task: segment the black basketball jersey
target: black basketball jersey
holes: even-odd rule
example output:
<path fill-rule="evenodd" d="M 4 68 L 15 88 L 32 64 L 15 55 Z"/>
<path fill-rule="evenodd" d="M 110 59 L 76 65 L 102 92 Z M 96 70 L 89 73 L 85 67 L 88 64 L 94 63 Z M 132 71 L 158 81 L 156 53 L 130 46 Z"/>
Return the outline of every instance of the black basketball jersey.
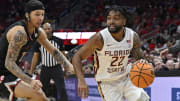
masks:
<path fill-rule="evenodd" d="M 0 75 L 6 75 L 11 74 L 5 67 L 5 60 L 7 53 L 9 42 L 8 44 L 7 35 L 8 31 L 12 28 L 16 26 L 23 26 L 25 30 L 25 31 L 27 34 L 27 40 L 28 40 L 26 44 L 22 47 L 17 60 L 16 61 L 17 64 L 19 64 L 18 61 L 21 56 L 23 52 L 27 52 L 30 48 L 31 49 L 35 41 L 38 37 L 39 36 L 38 31 L 38 29 L 35 29 L 34 34 L 33 33 L 31 37 L 29 33 L 28 35 L 28 32 L 26 22 L 25 20 L 21 20 L 17 22 L 16 22 L 8 27 L 5 31 L 0 39 Z"/>

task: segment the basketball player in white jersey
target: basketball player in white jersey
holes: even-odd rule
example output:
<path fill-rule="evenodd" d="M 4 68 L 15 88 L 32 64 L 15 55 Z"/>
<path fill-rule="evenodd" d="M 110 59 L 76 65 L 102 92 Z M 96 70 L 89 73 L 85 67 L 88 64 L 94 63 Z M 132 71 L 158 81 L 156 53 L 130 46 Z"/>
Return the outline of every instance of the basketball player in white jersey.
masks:
<path fill-rule="evenodd" d="M 139 62 L 147 62 L 147 61 L 143 59 L 148 59 L 144 55 L 142 50 L 141 49 L 140 40 L 138 34 L 131 29 L 126 27 L 125 28 L 127 18 L 125 10 L 122 9 L 117 6 L 115 6 L 110 9 L 107 13 L 107 28 L 104 29 L 92 36 L 84 46 L 74 55 L 73 60 L 72 62 L 78 78 L 78 95 L 82 98 L 87 98 L 88 96 L 88 87 L 85 81 L 83 72 L 82 71 L 82 65 L 81 61 L 89 56 L 94 52 L 95 65 L 94 66 L 95 78 L 98 84 L 99 94 L 100 92 L 102 99 L 103 97 L 103 101 L 124 101 L 125 99 L 128 101 L 149 101 L 149 97 L 145 91 L 141 88 L 138 88 L 133 85 L 130 80 L 128 75 L 132 64 L 128 64 L 128 56 L 132 53 L 136 60 L 142 60 Z"/>

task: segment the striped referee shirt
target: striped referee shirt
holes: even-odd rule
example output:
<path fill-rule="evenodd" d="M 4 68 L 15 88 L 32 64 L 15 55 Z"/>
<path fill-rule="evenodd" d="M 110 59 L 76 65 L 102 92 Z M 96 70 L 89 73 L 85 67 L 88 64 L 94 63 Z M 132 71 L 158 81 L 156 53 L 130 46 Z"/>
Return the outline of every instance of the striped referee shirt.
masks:
<path fill-rule="evenodd" d="M 43 66 L 50 67 L 56 66 L 58 64 L 52 55 L 42 46 L 37 42 L 36 42 L 33 47 L 34 52 L 39 52 L 41 55 L 41 62 Z M 64 47 L 63 40 L 60 39 L 54 36 L 53 35 L 51 39 L 49 39 L 49 40 L 53 46 L 60 50 L 60 51 L 64 51 Z"/>

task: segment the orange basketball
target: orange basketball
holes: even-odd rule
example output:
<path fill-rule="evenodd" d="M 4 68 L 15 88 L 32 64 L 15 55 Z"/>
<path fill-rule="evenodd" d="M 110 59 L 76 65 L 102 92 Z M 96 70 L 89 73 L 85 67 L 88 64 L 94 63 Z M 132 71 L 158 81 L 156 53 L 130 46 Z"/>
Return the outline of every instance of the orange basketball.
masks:
<path fill-rule="evenodd" d="M 132 83 L 136 86 L 140 88 L 145 88 L 152 84 L 154 80 L 155 76 L 154 69 L 152 65 L 150 64 L 145 63 L 141 63 L 137 62 L 138 63 L 133 64 L 131 69 L 130 72 L 130 78 Z"/>

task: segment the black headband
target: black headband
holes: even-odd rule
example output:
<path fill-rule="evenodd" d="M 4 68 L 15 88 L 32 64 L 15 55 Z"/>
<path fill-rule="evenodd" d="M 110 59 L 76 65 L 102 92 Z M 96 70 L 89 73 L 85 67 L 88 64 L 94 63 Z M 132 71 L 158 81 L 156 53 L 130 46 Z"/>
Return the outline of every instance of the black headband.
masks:
<path fill-rule="evenodd" d="M 32 11 L 37 10 L 45 10 L 45 8 L 42 2 L 41 2 L 37 0 L 30 0 L 27 4 L 26 2 L 25 8 L 25 12 L 31 13 L 30 12 Z"/>

